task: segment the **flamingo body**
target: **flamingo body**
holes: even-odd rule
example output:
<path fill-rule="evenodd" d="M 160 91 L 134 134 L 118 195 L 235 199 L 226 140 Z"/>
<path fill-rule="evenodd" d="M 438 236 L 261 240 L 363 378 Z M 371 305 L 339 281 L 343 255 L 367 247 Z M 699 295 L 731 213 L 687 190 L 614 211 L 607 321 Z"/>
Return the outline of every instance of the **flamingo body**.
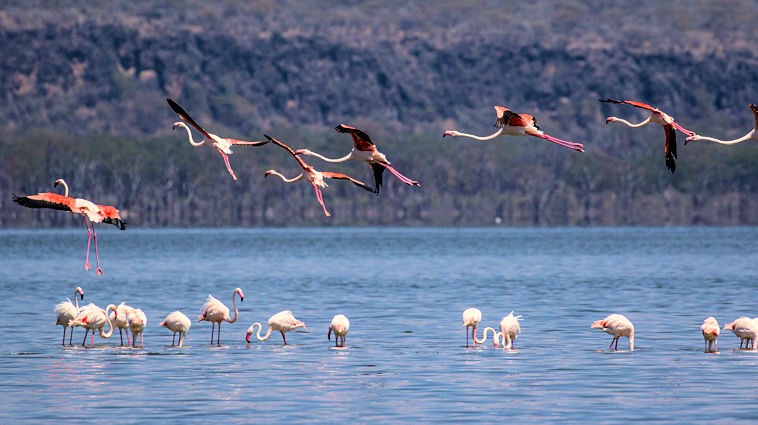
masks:
<path fill-rule="evenodd" d="M 213 337 L 216 324 L 218 324 L 218 328 L 217 345 L 220 345 L 220 328 L 223 321 L 230 323 L 236 323 L 238 316 L 238 310 L 236 304 L 236 296 L 239 295 L 241 302 L 244 301 L 244 294 L 240 288 L 236 288 L 233 293 L 232 298 L 234 310 L 234 317 L 230 317 L 229 312 L 229 308 L 216 298 L 209 294 L 207 299 L 202 308 L 202 313 L 198 318 L 198 322 L 203 321 L 208 321 L 212 323 L 211 345 L 213 342 Z"/>
<path fill-rule="evenodd" d="M 346 347 L 345 339 L 346 335 L 349 331 L 350 325 L 349 319 L 343 314 L 338 314 L 333 317 L 331 322 L 329 328 L 327 336 L 330 341 L 332 331 L 335 335 L 335 347 Z M 339 342 L 341 337 L 341 343 Z"/>
<path fill-rule="evenodd" d="M 127 341 L 127 345 L 131 345 L 129 334 L 129 322 L 128 318 L 134 309 L 134 308 L 122 302 L 117 306 L 115 311 L 110 314 L 110 318 L 114 327 L 119 329 L 121 344 L 123 347 L 123 333 L 126 333 Z"/>
<path fill-rule="evenodd" d="M 283 345 L 287 345 L 285 333 L 301 327 L 306 328 L 305 324 L 295 318 L 291 311 L 285 310 L 271 316 L 268 321 L 268 326 L 266 334 L 262 337 L 260 334 L 262 328 L 261 324 L 256 322 L 247 329 L 246 342 L 251 343 L 251 336 L 255 331 L 255 327 L 259 327 L 256 334 L 257 340 L 264 341 L 268 339 L 273 331 L 278 331 L 281 333 L 283 340 Z"/>
<path fill-rule="evenodd" d="M 593 322 L 591 326 L 592 328 L 599 329 L 613 336 L 609 349 L 615 344 L 615 350 L 618 351 L 618 340 L 622 337 L 627 337 L 629 341 L 629 347 L 630 351 L 634 351 L 634 327 L 631 321 L 621 314 L 611 314 L 604 319 Z"/>
<path fill-rule="evenodd" d="M 755 344 L 755 340 L 758 335 L 758 320 L 743 316 L 730 323 L 724 325 L 723 330 L 731 330 L 740 340 L 740 348 L 743 348 L 743 343 L 745 343 L 745 349 L 750 348 L 756 349 Z"/>
<path fill-rule="evenodd" d="M 701 326 L 701 332 L 703 336 L 705 343 L 705 353 L 717 351 L 717 339 L 720 333 L 720 329 L 717 320 L 713 317 L 707 317 L 703 322 Z"/>
<path fill-rule="evenodd" d="M 147 318 L 144 312 L 140 309 L 133 309 L 128 316 L 128 324 L 129 328 L 132 332 L 132 347 L 136 347 L 136 342 L 138 337 L 140 337 L 140 345 L 144 348 L 144 330 L 147 324 Z"/>
<path fill-rule="evenodd" d="M 521 330 L 519 322 L 520 316 L 514 316 L 512 310 L 506 317 L 505 315 L 499 324 L 500 331 L 498 334 L 502 340 L 502 347 L 505 349 L 512 349 L 514 342 Z M 498 341 L 496 340 L 496 346 Z"/>
<path fill-rule="evenodd" d="M 165 327 L 173 332 L 172 345 L 173 347 L 177 332 L 179 335 L 178 347 L 182 347 L 187 334 L 191 326 L 191 321 L 186 315 L 179 311 L 175 311 L 166 316 L 166 317 L 160 324 L 160 326 Z"/>
<path fill-rule="evenodd" d="M 69 326 L 69 323 L 79 315 L 79 299 L 84 297 L 84 292 L 81 287 L 76 287 L 74 297 L 76 304 L 72 303 L 67 297 L 66 301 L 59 303 L 54 306 L 54 311 L 56 314 L 56 320 L 55 325 L 59 325 L 63 326 L 63 334 L 62 345 L 65 345 L 65 340 L 66 330 Z M 72 345 L 73 327 L 71 327 L 69 346 Z"/>
<path fill-rule="evenodd" d="M 478 325 L 482 318 L 482 314 L 480 310 L 476 308 L 467 308 L 462 315 L 462 323 L 465 328 L 466 326 L 466 337 L 467 335 L 466 348 L 469 344 L 468 339 L 469 332 L 469 328 L 471 328 L 471 335 L 473 340 L 472 344 L 475 348 L 477 342 L 476 337 L 476 330 Z M 485 334 L 485 340 L 486 338 L 486 332 Z"/>
<path fill-rule="evenodd" d="M 116 311 L 116 306 L 113 304 L 108 305 L 106 309 L 104 310 L 93 304 L 91 304 L 81 310 L 75 319 L 70 322 L 68 326 L 81 326 L 86 330 L 82 346 L 85 345 L 88 332 L 92 331 L 91 347 L 94 347 L 94 340 L 95 330 L 98 330 L 101 337 L 104 338 L 110 338 L 114 330 L 112 323 L 109 317 L 109 311 Z M 109 331 L 104 333 L 103 329 L 107 323 L 109 327 Z"/>

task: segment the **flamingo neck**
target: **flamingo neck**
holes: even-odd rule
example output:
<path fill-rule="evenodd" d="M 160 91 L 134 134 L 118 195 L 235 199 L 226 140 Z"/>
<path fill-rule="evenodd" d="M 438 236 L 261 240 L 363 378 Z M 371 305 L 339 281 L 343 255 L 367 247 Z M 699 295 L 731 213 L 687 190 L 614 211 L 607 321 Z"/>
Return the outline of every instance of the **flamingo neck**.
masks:
<path fill-rule="evenodd" d="M 64 188 L 64 196 L 67 197 L 69 196 L 69 188 L 67 184 L 64 179 L 58 179 L 57 181 L 56 179 L 55 185 L 61 184 Z"/>
<path fill-rule="evenodd" d="M 189 143 L 193 146 L 200 146 L 204 144 L 205 140 L 201 140 L 200 142 L 195 142 L 193 139 L 192 134 L 188 126 L 182 122 L 176 122 L 175 127 L 180 126 L 178 127 L 182 127 L 186 130 L 188 138 Z"/>
<path fill-rule="evenodd" d="M 634 351 L 634 331 L 632 330 L 628 337 L 629 341 L 629 346 L 630 352 L 633 351 Z"/>
<path fill-rule="evenodd" d="M 233 294 L 232 301 L 233 302 L 234 314 L 233 318 L 229 320 L 225 320 L 229 323 L 234 323 L 237 321 L 238 317 L 238 309 L 236 305 L 236 297 L 237 293 L 236 290 Z"/>
<path fill-rule="evenodd" d="M 272 329 L 273 330 L 271 326 L 269 326 L 265 335 L 261 336 L 262 325 L 257 322 L 253 324 L 254 331 L 257 325 L 258 329 L 256 333 L 256 338 L 260 341 L 265 341 L 269 338 L 272 333 Z"/>
<path fill-rule="evenodd" d="M 474 341 L 478 344 L 483 344 L 486 342 L 487 338 L 487 334 L 491 331 L 493 335 L 493 339 L 494 337 L 497 342 L 497 333 L 495 329 L 491 327 L 485 327 L 483 331 L 483 337 L 480 341 L 477 337 L 475 333 L 473 337 Z"/>
<path fill-rule="evenodd" d="M 302 173 L 295 177 L 290 179 L 286 178 L 285 176 L 274 170 L 269 170 L 268 174 L 277 176 L 281 179 L 286 183 L 290 183 L 295 182 L 303 178 L 304 174 Z"/>
<path fill-rule="evenodd" d="M 454 130 L 447 134 L 456 137 L 465 137 L 481 141 L 486 141 L 491 140 L 499 136 L 504 132 L 502 128 L 492 134 L 487 136 L 480 136 L 472 134 L 464 133 L 459 132 Z"/>
<path fill-rule="evenodd" d="M 99 329 L 100 333 L 101 338 L 110 338 L 112 335 L 114 331 L 114 327 L 110 319 L 109 315 L 109 311 L 112 310 L 116 311 L 116 306 L 112 304 L 106 308 L 105 313 L 106 322 L 109 327 L 109 331 L 104 333 L 102 328 Z"/>
<path fill-rule="evenodd" d="M 689 139 L 689 141 L 707 141 L 727 145 L 735 144 L 743 142 L 754 138 L 758 140 L 758 133 L 755 128 L 748 133 L 742 137 L 737 139 L 729 140 L 722 140 L 714 138 L 704 136 L 700 136 L 696 135 Z"/>
<path fill-rule="evenodd" d="M 626 120 L 620 118 L 614 117 L 613 118 L 612 122 L 619 122 L 624 124 L 630 127 L 635 128 L 641 127 L 646 125 L 650 123 L 651 119 L 651 117 L 649 117 L 639 123 L 634 124 Z"/>
<path fill-rule="evenodd" d="M 327 158 L 320 154 L 311 151 L 306 149 L 302 151 L 303 154 L 317 158 L 322 160 L 326 162 L 334 163 L 338 163 L 347 161 L 351 159 L 353 155 L 353 151 L 344 156 L 340 158 Z"/>

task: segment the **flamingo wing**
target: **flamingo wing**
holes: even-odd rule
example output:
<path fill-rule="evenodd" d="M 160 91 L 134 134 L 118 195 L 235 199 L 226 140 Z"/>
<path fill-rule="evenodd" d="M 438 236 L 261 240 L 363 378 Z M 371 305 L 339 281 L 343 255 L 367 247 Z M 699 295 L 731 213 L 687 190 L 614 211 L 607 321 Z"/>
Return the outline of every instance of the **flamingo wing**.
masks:
<path fill-rule="evenodd" d="M 194 120 L 183 108 L 170 98 L 167 98 L 167 101 L 170 106 L 178 115 L 182 119 L 202 133 L 207 140 L 213 140 L 209 133 L 198 124 Z"/>
<path fill-rule="evenodd" d="M 520 115 L 516 113 L 505 107 L 499 106 L 495 106 L 497 113 L 497 121 L 495 125 L 496 128 L 503 128 L 507 126 L 518 127 L 526 127 L 529 123 Z M 524 114 L 529 117 L 531 116 Z"/>
<path fill-rule="evenodd" d="M 252 142 L 250 141 L 246 141 L 230 138 L 225 139 L 231 144 L 234 145 L 258 146 L 261 146 L 269 143 L 270 141 L 269 140 L 263 141 L 256 141 Z"/>
<path fill-rule="evenodd" d="M 676 166 L 677 151 L 676 140 L 676 130 L 674 126 L 670 125 L 666 125 L 664 128 L 666 135 L 665 147 L 664 152 L 665 150 L 666 167 L 670 170 L 672 174 L 675 172 Z"/>
<path fill-rule="evenodd" d="M 289 152 L 298 162 L 303 169 L 306 170 L 309 168 L 308 164 L 298 155 L 296 153 L 291 147 L 266 134 L 263 135 L 271 142 L 281 147 Z"/>
<path fill-rule="evenodd" d="M 616 100 L 608 98 L 604 100 L 599 100 L 600 102 L 609 103 L 622 104 L 626 104 L 640 108 L 648 110 L 652 112 L 659 112 L 658 108 L 656 108 L 648 104 L 641 102 L 630 100 Z"/>
<path fill-rule="evenodd" d="M 383 184 L 383 173 L 386 167 L 375 163 L 369 163 L 369 165 L 372 169 L 375 183 L 375 187 L 374 192 L 378 194 Z"/>
<path fill-rule="evenodd" d="M 50 192 L 46 192 L 22 197 L 17 197 L 14 193 L 12 196 L 12 200 L 20 205 L 29 208 L 43 208 L 67 211 L 71 211 L 72 212 L 76 210 L 74 197 L 73 198 Z"/>
<path fill-rule="evenodd" d="M 330 172 L 322 172 L 322 175 L 327 178 L 347 180 L 351 181 L 355 185 L 364 189 L 371 192 L 375 192 L 375 189 L 369 186 L 362 182 L 342 173 Z"/>
<path fill-rule="evenodd" d="M 375 146 L 368 135 L 364 132 L 360 130 L 350 126 L 344 124 L 341 124 L 335 127 L 335 129 L 338 133 L 348 133 L 351 135 L 354 145 L 355 149 L 362 151 L 371 151 L 375 149 Z"/>

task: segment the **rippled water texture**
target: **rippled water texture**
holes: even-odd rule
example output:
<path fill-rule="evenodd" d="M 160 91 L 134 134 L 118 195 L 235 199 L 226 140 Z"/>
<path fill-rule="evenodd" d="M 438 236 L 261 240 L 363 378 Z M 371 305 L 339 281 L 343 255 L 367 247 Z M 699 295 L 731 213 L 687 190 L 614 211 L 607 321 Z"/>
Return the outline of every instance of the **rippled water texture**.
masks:
<path fill-rule="evenodd" d="M 738 339 L 729 330 L 721 334 L 718 354 L 704 354 L 699 327 L 705 317 L 713 314 L 722 325 L 742 315 L 758 317 L 758 228 L 394 229 L 379 228 L 111 230 L 103 227 L 99 233 L 103 278 L 82 269 L 87 235 L 83 228 L 64 230 L 1 230 L 0 364 L 3 422 L 182 423 L 215 420 L 231 423 L 274 422 L 368 423 L 387 422 L 459 423 L 470 420 L 501 423 L 662 421 L 684 423 L 731 423 L 758 418 L 758 352 L 738 350 Z M 53 304 L 72 297 L 76 285 L 86 290 L 85 301 L 103 306 L 124 301 L 145 311 L 148 317 L 144 348 L 120 348 L 118 335 L 107 340 L 96 337 L 94 349 L 80 347 L 83 331 L 76 330 L 73 347 L 61 347 L 61 327 L 54 325 Z M 245 291 L 237 323 L 222 325 L 222 347 L 210 346 L 210 323 L 193 323 L 184 348 L 171 348 L 171 333 L 157 325 L 167 313 L 179 309 L 195 320 L 209 292 L 229 305 L 235 286 Z M 483 311 L 482 326 L 494 326 L 511 310 L 522 316 L 522 332 L 510 353 L 490 346 L 467 350 L 461 312 L 472 305 Z M 265 342 L 244 343 L 247 326 L 287 308 L 308 325 L 308 332 L 288 333 L 289 347 L 283 348 L 278 333 Z M 589 326 L 612 311 L 624 314 L 636 324 L 636 350 L 629 354 L 625 338 L 619 345 L 621 352 L 607 351 L 611 337 Z M 346 349 L 336 351 L 326 337 L 329 320 L 339 312 L 352 320 Z"/>

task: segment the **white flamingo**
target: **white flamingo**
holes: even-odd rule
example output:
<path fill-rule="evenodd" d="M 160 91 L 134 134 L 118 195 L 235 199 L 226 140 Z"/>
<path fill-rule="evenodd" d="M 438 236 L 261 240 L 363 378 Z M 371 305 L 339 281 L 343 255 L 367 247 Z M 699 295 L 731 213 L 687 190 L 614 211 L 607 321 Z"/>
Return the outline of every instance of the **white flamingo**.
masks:
<path fill-rule="evenodd" d="M 713 352 L 717 351 L 717 339 L 720 333 L 720 329 L 717 320 L 713 317 L 707 317 L 703 322 L 701 326 L 701 332 L 703 336 L 705 343 L 705 353 Z"/>
<path fill-rule="evenodd" d="M 275 314 L 269 318 L 267 331 L 265 335 L 261 336 L 262 325 L 257 322 L 250 326 L 247 331 L 246 341 L 251 344 L 251 336 L 254 332 L 258 341 L 264 341 L 268 339 L 273 331 L 279 331 L 282 336 L 285 347 L 287 344 L 285 333 L 301 327 L 306 328 L 305 324 L 295 318 L 291 311 L 286 310 Z M 255 333 L 255 327 L 258 327 L 257 333 Z"/>
<path fill-rule="evenodd" d="M 634 327 L 631 321 L 623 315 L 617 314 L 611 314 L 604 319 L 593 322 L 590 328 L 599 329 L 613 336 L 609 349 L 615 344 L 615 350 L 618 351 L 618 342 L 621 336 L 628 337 L 629 343 L 629 351 L 634 351 Z"/>
<path fill-rule="evenodd" d="M 160 326 L 165 327 L 173 332 L 172 342 L 172 346 L 174 345 L 177 333 L 179 334 L 179 339 L 178 346 L 182 347 L 187 334 L 191 326 L 191 321 L 186 315 L 179 311 L 175 311 L 166 316 L 166 317 L 160 324 Z"/>
<path fill-rule="evenodd" d="M 202 308 L 202 313 L 198 318 L 198 322 L 203 321 L 208 321 L 212 323 L 212 327 L 211 344 L 213 344 L 213 337 L 216 323 L 218 326 L 217 345 L 220 345 L 220 333 L 221 323 L 225 321 L 231 324 L 236 322 L 238 317 L 238 311 L 235 298 L 238 294 L 242 303 L 244 300 L 244 294 L 240 288 L 236 288 L 233 293 L 232 298 L 234 313 L 234 317 L 230 318 L 229 313 L 229 309 L 220 301 L 209 294 L 207 299 Z"/>
<path fill-rule="evenodd" d="M 335 335 L 335 347 L 346 347 L 345 338 L 347 333 L 350 327 L 350 323 L 348 318 L 342 314 L 337 314 L 332 318 L 327 335 L 328 339 L 330 340 L 332 331 Z M 341 345 L 340 342 L 340 337 L 341 339 Z"/>
<path fill-rule="evenodd" d="M 731 330 L 740 340 L 740 349 L 743 348 L 743 341 L 745 344 L 745 349 L 751 348 L 751 347 L 755 349 L 755 340 L 758 335 L 758 321 L 744 316 L 743 316 L 730 323 L 724 325 L 723 330 Z"/>
<path fill-rule="evenodd" d="M 690 142 L 701 141 L 707 141 L 727 145 L 737 144 L 749 140 L 753 140 L 758 141 L 758 106 L 751 103 L 749 106 L 754 115 L 755 123 L 754 129 L 749 132 L 745 135 L 739 138 L 731 140 L 723 140 L 710 137 L 700 136 L 696 134 L 688 137 L 685 140 L 685 145 Z"/>
<path fill-rule="evenodd" d="M 467 308 L 462 315 L 462 322 L 464 327 L 466 327 L 466 347 L 470 346 L 469 345 L 468 334 L 469 336 L 469 328 L 471 328 L 471 334 L 473 341 L 471 346 L 475 347 L 477 342 L 476 337 L 476 330 L 478 325 L 482 318 L 482 314 L 480 310 L 476 308 Z M 486 341 L 486 332 L 484 337 Z"/>
<path fill-rule="evenodd" d="M 502 339 L 502 343 L 501 344 L 504 349 L 512 349 L 514 342 L 521 330 L 519 322 L 520 316 L 514 316 L 512 310 L 506 317 L 505 315 L 499 324 L 500 332 L 497 333 L 496 344 Z"/>
<path fill-rule="evenodd" d="M 62 302 L 55 305 L 54 311 L 57 315 L 55 325 L 63 325 L 63 334 L 62 345 L 65 345 L 65 340 L 66 330 L 69 326 L 70 321 L 76 318 L 79 313 L 79 299 L 84 297 L 84 292 L 81 287 L 76 287 L 74 295 L 76 304 L 72 303 L 67 297 L 67 301 Z M 71 327 L 69 346 L 72 345 L 73 327 Z"/>
<path fill-rule="evenodd" d="M 87 334 L 92 331 L 91 347 L 94 347 L 94 342 L 95 330 L 98 330 L 102 338 L 110 338 L 113 333 L 114 329 L 109 317 L 109 311 L 116 311 L 116 306 L 113 304 L 108 305 L 105 310 L 102 309 L 93 304 L 91 304 L 81 310 L 75 319 L 70 322 L 68 326 L 80 326 L 85 328 L 86 330 L 82 345 L 83 347 L 86 342 Z M 107 323 L 109 327 L 109 331 L 104 333 L 103 329 Z"/>
<path fill-rule="evenodd" d="M 140 309 L 133 309 L 128 316 L 128 324 L 129 328 L 132 332 L 132 347 L 136 348 L 136 343 L 138 335 L 140 338 L 140 345 L 144 348 L 144 330 L 147 324 L 147 318 L 144 312 Z"/>
<path fill-rule="evenodd" d="M 129 333 L 129 324 L 128 319 L 129 315 L 134 309 L 134 308 L 122 302 L 117 306 L 115 311 L 110 314 L 110 318 L 114 327 L 119 329 L 119 331 L 121 342 L 121 346 L 123 346 L 123 335 L 125 332 L 127 339 L 127 346 L 132 344 L 130 340 Z"/>

